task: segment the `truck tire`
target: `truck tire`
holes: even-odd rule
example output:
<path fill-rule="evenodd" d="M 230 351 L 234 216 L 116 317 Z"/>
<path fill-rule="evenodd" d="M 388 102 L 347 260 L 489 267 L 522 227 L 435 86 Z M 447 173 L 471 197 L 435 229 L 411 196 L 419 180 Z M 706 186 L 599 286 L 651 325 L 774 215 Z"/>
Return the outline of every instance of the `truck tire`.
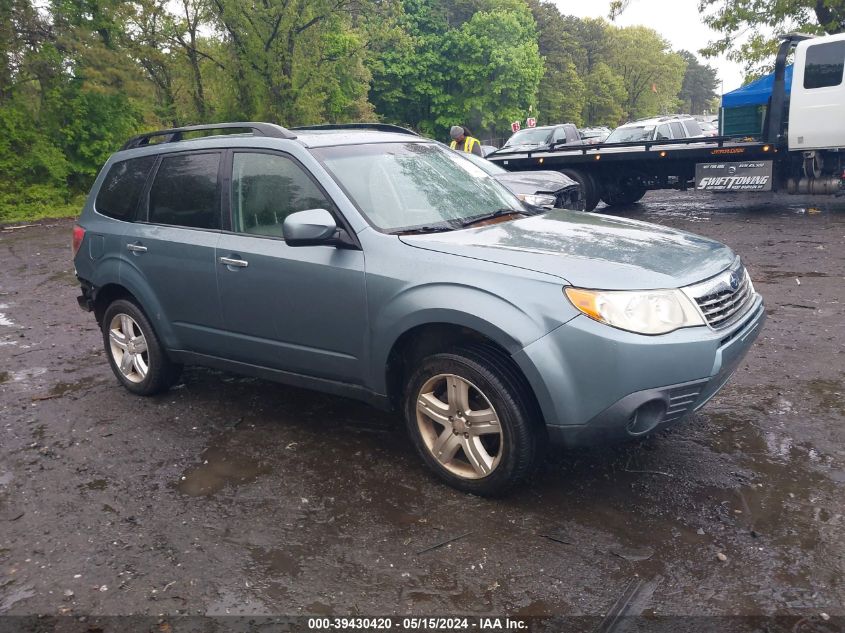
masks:
<path fill-rule="evenodd" d="M 583 210 L 588 211 L 593 211 L 597 205 L 601 197 L 598 185 L 594 177 L 587 172 L 573 169 L 565 169 L 560 172 L 575 181 L 579 184 L 581 192 L 581 199 L 584 205 Z"/>
<path fill-rule="evenodd" d="M 628 185 L 619 188 L 615 188 L 604 192 L 601 199 L 609 206 L 613 207 L 620 206 L 625 206 L 633 204 L 640 200 L 646 193 L 646 188 L 638 185 Z"/>

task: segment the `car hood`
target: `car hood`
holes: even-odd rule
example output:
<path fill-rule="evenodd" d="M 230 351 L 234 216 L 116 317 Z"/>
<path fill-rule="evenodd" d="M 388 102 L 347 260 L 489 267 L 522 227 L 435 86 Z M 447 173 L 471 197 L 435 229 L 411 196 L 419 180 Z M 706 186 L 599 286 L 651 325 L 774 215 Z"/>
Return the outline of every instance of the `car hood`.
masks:
<path fill-rule="evenodd" d="M 562 210 L 555 210 L 536 216 L 452 232 L 400 236 L 403 242 L 414 247 L 503 264 L 557 276 L 575 286 L 600 289 L 651 289 L 681 287 L 709 278 L 728 268 L 736 257 L 729 248 L 713 240 L 653 224 L 609 216 Z"/>
<path fill-rule="evenodd" d="M 550 171 L 534 171 L 530 172 L 510 172 L 503 174 L 498 174 L 494 176 L 496 180 L 504 184 L 512 191 L 516 193 L 554 193 L 571 186 L 577 186 L 576 182 L 570 178 L 558 172 Z"/>

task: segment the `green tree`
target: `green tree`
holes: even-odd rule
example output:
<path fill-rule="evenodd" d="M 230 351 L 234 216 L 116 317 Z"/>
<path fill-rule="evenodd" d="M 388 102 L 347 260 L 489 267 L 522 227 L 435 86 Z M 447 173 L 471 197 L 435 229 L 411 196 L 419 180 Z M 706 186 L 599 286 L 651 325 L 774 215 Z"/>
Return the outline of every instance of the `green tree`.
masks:
<path fill-rule="evenodd" d="M 290 124 L 359 115 L 365 106 L 369 75 L 363 64 L 363 54 L 369 43 L 366 35 L 351 28 L 353 20 L 377 22 L 381 14 L 386 13 L 390 4 L 372 0 L 267 0 L 261 3 L 243 3 L 238 0 L 211 0 L 212 12 L 231 45 L 238 62 L 238 71 L 250 73 L 254 92 L 259 96 L 257 116 Z"/>
<path fill-rule="evenodd" d="M 584 51 L 571 28 L 571 23 L 562 16 L 555 5 L 537 0 L 529 0 L 529 5 L 537 26 L 539 52 L 544 62 L 544 72 L 541 82 L 542 89 L 538 92 L 538 117 L 541 123 L 573 122 L 577 125 L 581 124 L 583 111 L 586 104 L 586 88 L 576 66 L 576 60 L 584 58 Z"/>
<path fill-rule="evenodd" d="M 683 79 L 681 90 L 678 96 L 682 103 L 684 111 L 693 114 L 703 114 L 705 110 L 709 110 L 711 102 L 716 96 L 716 87 L 718 86 L 717 71 L 709 65 L 701 64 L 693 53 L 681 50 L 678 54 L 683 58 L 687 65 Z"/>
<path fill-rule="evenodd" d="M 538 51 L 536 28 L 530 12 L 523 2 L 512 0 L 477 0 L 454 4 L 439 0 L 405 0 L 402 21 L 406 36 L 399 39 L 396 47 L 372 65 L 373 79 L 370 97 L 377 110 L 386 120 L 410 125 L 428 134 L 443 138 L 450 126 L 458 123 L 467 125 L 478 135 L 483 129 L 497 135 L 513 120 L 526 118 L 529 106 L 536 106 L 537 89 L 543 72 L 543 63 Z M 460 17 L 472 14 L 466 22 L 455 24 Z M 473 12 L 465 9 L 470 5 L 475 9 L 486 8 Z"/>
<path fill-rule="evenodd" d="M 615 74 L 608 65 L 602 62 L 596 62 L 592 72 L 586 77 L 585 84 L 590 87 L 587 93 L 584 111 L 584 119 L 587 125 L 605 125 L 612 128 L 624 122 L 626 113 L 622 105 L 626 101 L 627 93 L 622 78 Z"/>
<path fill-rule="evenodd" d="M 778 44 L 778 34 L 797 31 L 819 34 L 833 34 L 845 31 L 845 0 L 789 0 L 774 2 L 767 0 L 699 0 L 699 9 L 706 25 L 723 35 L 700 51 L 707 57 L 725 54 L 731 60 L 744 63 L 746 73 L 753 74 L 771 67 Z"/>
<path fill-rule="evenodd" d="M 681 88 L 686 64 L 681 56 L 671 51 L 668 42 L 652 29 L 640 26 L 622 28 L 610 27 L 611 44 L 608 64 L 614 72 L 622 78 L 627 94 L 625 106 L 628 116 L 634 119 L 671 111 L 677 107 L 677 96 Z"/>

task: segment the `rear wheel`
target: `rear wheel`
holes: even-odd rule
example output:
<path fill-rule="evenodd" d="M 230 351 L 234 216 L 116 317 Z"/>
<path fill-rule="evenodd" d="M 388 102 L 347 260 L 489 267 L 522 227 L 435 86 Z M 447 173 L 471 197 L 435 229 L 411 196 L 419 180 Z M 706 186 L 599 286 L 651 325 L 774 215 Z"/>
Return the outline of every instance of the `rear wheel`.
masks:
<path fill-rule="evenodd" d="M 173 363 L 168 359 L 150 323 L 142 311 L 132 302 L 124 299 L 120 299 L 111 303 L 104 312 L 101 326 L 105 350 L 111 367 L 118 380 L 127 390 L 139 395 L 152 395 L 166 390 L 177 380 L 182 366 Z"/>
<path fill-rule="evenodd" d="M 600 199 L 598 184 L 593 176 L 587 172 L 578 170 L 561 170 L 561 173 L 576 181 L 579 185 L 581 193 L 581 199 L 584 205 L 584 210 L 589 212 L 594 210 Z"/>
<path fill-rule="evenodd" d="M 532 471 L 538 459 L 540 431 L 526 389 L 512 368 L 495 353 L 484 350 L 467 348 L 451 353 L 435 354 L 424 359 L 409 380 L 405 392 L 405 414 L 409 433 L 420 455 L 432 471 L 452 486 L 463 491 L 486 496 L 501 494 L 525 480 Z"/>
<path fill-rule="evenodd" d="M 641 185 L 631 183 L 631 184 L 618 185 L 607 189 L 603 194 L 601 199 L 609 206 L 624 206 L 633 204 L 640 200 L 648 190 Z"/>

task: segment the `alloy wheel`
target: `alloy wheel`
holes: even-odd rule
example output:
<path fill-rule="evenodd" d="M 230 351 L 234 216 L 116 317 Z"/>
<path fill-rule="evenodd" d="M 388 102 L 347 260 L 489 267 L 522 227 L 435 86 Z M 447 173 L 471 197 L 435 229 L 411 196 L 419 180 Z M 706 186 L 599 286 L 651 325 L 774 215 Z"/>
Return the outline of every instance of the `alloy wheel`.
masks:
<path fill-rule="evenodd" d="M 504 438 L 499 417 L 486 395 L 477 387 L 462 377 L 452 374 L 439 374 L 426 381 L 417 396 L 416 413 L 418 427 L 425 445 L 433 457 L 448 471 L 462 478 L 479 479 L 490 475 L 497 467 L 503 454 Z"/>
<path fill-rule="evenodd" d="M 110 350 L 115 364 L 124 378 L 132 383 L 140 383 L 145 379 L 149 370 L 149 355 L 146 338 L 135 320 L 130 316 L 124 313 L 118 313 L 111 320 L 109 327 L 109 336 Z"/>

